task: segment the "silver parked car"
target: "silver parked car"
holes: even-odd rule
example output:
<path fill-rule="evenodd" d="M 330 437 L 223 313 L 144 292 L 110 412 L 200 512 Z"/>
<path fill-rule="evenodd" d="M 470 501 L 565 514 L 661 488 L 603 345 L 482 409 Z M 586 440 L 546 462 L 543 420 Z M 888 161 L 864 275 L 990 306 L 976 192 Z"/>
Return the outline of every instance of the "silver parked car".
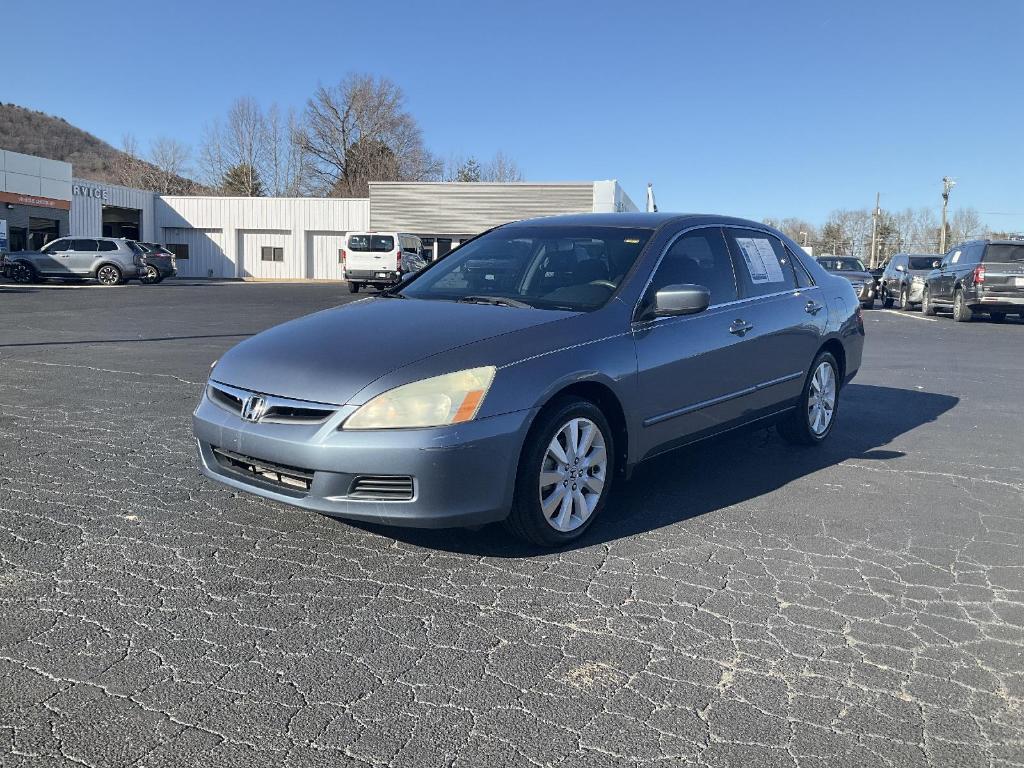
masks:
<path fill-rule="evenodd" d="M 564 216 L 518 222 L 493 229 L 382 294 L 282 324 L 234 346 L 215 365 L 192 422 L 205 474 L 229 486 L 329 515 L 396 525 L 437 527 L 505 520 L 512 532 L 539 545 L 557 546 L 579 537 L 602 511 L 614 480 L 648 457 L 749 424 L 776 424 L 785 440 L 820 445 L 834 429 L 841 390 L 861 365 L 864 332 L 860 304 L 848 279 L 830 275 L 783 234 L 760 223 L 718 216 L 620 213 Z"/>
<path fill-rule="evenodd" d="M 113 286 L 145 275 L 144 249 L 134 241 L 122 238 L 77 238 L 66 237 L 51 241 L 37 251 L 23 251 L 10 253 L 5 260 L 7 276 L 18 283 L 28 283 L 48 278 L 65 279 L 94 279 L 104 286 Z"/>

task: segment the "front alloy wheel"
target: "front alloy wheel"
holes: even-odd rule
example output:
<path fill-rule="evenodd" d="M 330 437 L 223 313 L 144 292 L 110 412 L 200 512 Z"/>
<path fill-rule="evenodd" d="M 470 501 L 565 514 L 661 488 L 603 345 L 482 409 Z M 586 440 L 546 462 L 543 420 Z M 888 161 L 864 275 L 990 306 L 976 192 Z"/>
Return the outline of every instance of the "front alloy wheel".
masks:
<path fill-rule="evenodd" d="M 612 432 L 607 419 L 595 403 L 580 398 L 564 397 L 549 404 L 538 416 L 525 442 L 519 463 L 512 509 L 504 525 L 517 537 L 531 544 L 549 547 L 567 544 L 582 536 L 601 512 L 609 495 L 615 468 L 615 455 Z"/>
<path fill-rule="evenodd" d="M 899 309 L 903 311 L 909 311 L 911 308 L 909 297 L 909 288 L 905 286 L 901 289 L 899 303 Z"/>
<path fill-rule="evenodd" d="M 581 526 L 589 519 L 602 495 L 607 472 L 608 460 L 605 439 L 598 426 L 587 418 L 574 418 L 567 422 L 551 440 L 542 463 L 539 478 L 540 501 L 546 522 L 557 531 L 570 532 Z"/>
<path fill-rule="evenodd" d="M 923 316 L 934 316 L 936 312 L 931 300 L 930 294 L 926 286 L 923 292 L 921 309 Z"/>

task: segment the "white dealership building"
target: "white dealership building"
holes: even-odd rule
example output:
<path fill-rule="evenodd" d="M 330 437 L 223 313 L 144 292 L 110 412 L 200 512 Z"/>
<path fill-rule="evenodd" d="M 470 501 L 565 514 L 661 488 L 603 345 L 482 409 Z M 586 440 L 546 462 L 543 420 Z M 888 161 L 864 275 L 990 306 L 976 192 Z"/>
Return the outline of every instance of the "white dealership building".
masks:
<path fill-rule="evenodd" d="M 14 211 L 24 221 L 46 229 L 27 229 L 17 242 L 35 245 L 58 236 L 118 236 L 163 243 L 178 255 L 179 275 L 189 277 L 340 280 L 339 254 L 346 233 L 359 230 L 398 231 L 419 235 L 438 257 L 466 239 L 496 225 L 523 218 L 567 213 L 633 211 L 638 209 L 616 181 L 522 183 L 372 182 L 368 198 L 249 198 L 206 196 L 170 196 L 72 177 L 69 165 L 6 151 L 7 164 L 19 168 L 18 186 L 31 194 L 33 216 Z M 36 180 L 25 178 L 25 172 L 47 174 Z M 69 209 L 69 215 L 39 214 L 39 210 L 63 212 Z M 0 221 L 5 221 L 5 210 L 0 208 Z M 55 196 L 49 203 L 44 190 Z"/>

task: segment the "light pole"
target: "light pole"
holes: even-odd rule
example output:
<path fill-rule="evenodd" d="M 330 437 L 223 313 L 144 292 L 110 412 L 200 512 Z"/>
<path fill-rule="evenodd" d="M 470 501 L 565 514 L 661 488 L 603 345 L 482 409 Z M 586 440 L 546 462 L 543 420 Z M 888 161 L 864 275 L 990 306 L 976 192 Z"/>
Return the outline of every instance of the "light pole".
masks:
<path fill-rule="evenodd" d="M 808 245 L 807 241 L 808 237 L 808 232 L 804 231 L 800 231 L 798 234 L 802 237 L 802 244 L 805 249 Z"/>
<path fill-rule="evenodd" d="M 943 191 L 942 196 L 943 200 L 942 213 L 942 222 L 940 234 L 940 247 L 939 252 L 943 254 L 946 252 L 946 234 L 947 210 L 949 195 L 951 190 L 957 183 L 951 178 L 947 176 L 942 178 L 943 184 Z"/>
<path fill-rule="evenodd" d="M 870 260 L 870 268 L 874 269 L 877 265 L 876 260 L 877 233 L 878 221 L 880 214 L 880 193 L 876 193 L 876 205 L 872 215 L 872 234 Z"/>

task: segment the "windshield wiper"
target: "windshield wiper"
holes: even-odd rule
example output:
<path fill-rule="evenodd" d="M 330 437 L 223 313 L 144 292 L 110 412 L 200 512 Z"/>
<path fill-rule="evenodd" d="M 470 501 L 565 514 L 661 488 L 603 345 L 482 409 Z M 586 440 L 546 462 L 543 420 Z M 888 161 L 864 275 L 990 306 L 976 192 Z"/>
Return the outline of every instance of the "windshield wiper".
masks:
<path fill-rule="evenodd" d="M 529 304 L 513 298 L 497 296 L 477 295 L 470 295 L 456 299 L 460 303 L 468 303 L 483 304 L 519 308 L 534 308 Z"/>

